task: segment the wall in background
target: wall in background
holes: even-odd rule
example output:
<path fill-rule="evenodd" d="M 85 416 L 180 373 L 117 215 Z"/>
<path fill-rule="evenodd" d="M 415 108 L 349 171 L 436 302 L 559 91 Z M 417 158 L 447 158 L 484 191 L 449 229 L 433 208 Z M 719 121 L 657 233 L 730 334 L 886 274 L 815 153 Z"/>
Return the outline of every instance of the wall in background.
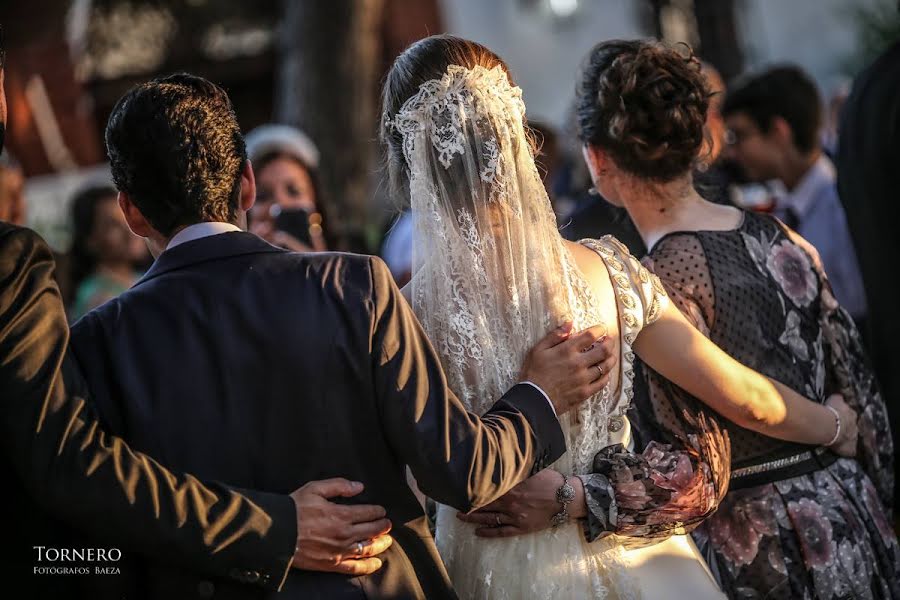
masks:
<path fill-rule="evenodd" d="M 442 4 L 448 31 L 486 44 L 507 61 L 524 94 L 530 117 L 561 127 L 571 102 L 580 61 L 594 44 L 605 39 L 645 37 L 652 34 L 644 0 L 445 0 Z M 850 15 L 854 8 L 884 4 L 884 0 L 736 0 L 739 35 L 749 70 L 778 62 L 794 62 L 809 71 L 818 82 L 824 95 L 830 94 L 838 82 L 847 77 L 846 66 L 857 45 L 856 24 Z M 567 10 L 575 9 L 569 16 L 561 16 L 553 11 L 553 6 Z"/>
<path fill-rule="evenodd" d="M 529 118 L 547 122 L 557 127 L 561 126 L 574 96 L 575 83 L 581 60 L 596 43 L 605 39 L 643 37 L 651 33 L 641 26 L 640 2 L 633 0 L 582 0 L 578 1 L 520 0 L 444 0 L 443 5 L 446 26 L 449 33 L 475 40 L 488 46 L 509 64 L 517 83 L 523 90 Z M 564 10 L 572 5 L 576 7 L 572 14 L 566 15 Z M 562 8 L 562 14 L 553 12 L 551 5 Z"/>

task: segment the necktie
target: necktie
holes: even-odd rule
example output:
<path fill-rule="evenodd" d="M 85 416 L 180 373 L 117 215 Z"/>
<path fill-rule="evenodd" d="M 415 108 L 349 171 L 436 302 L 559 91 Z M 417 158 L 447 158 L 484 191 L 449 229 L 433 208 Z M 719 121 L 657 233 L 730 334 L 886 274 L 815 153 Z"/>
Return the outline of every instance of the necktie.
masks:
<path fill-rule="evenodd" d="M 784 224 L 791 229 L 797 231 L 800 221 L 797 211 L 791 207 L 786 207 L 783 220 Z"/>

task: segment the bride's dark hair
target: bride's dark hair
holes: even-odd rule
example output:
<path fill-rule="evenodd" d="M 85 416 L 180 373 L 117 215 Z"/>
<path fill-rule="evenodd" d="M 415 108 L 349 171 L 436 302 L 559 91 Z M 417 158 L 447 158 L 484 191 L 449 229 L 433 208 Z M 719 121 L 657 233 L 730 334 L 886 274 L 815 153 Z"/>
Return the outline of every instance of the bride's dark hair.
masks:
<path fill-rule="evenodd" d="M 687 46 L 685 54 L 658 42 L 635 40 L 613 40 L 596 45 L 586 59 L 578 92 L 576 108 L 579 136 L 583 142 L 607 151 L 620 168 L 636 176 L 666 183 L 687 173 L 697 160 L 705 139 L 705 124 L 711 93 L 698 61 Z"/>
<path fill-rule="evenodd" d="M 382 119 L 380 127 L 380 138 L 385 147 L 385 159 L 391 185 L 391 190 L 396 198 L 406 198 L 409 181 L 409 171 L 404 158 L 402 147 L 402 136 L 388 124 L 394 118 L 406 101 L 417 93 L 421 85 L 430 80 L 443 78 L 449 65 L 457 65 L 470 69 L 479 66 L 491 69 L 499 64 L 513 83 L 507 66 L 502 59 L 485 46 L 469 40 L 449 35 L 435 35 L 423 39 L 411 45 L 396 58 L 384 81 L 382 101 Z"/>

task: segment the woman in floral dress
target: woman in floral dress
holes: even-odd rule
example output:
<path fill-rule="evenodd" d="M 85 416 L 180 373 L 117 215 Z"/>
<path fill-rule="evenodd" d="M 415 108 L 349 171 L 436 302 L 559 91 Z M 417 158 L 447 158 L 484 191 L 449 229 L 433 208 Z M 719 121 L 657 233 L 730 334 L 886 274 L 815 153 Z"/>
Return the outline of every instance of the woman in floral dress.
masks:
<path fill-rule="evenodd" d="M 683 467 L 683 477 L 665 480 L 644 467 L 628 468 L 611 448 L 596 457 L 592 479 L 585 484 L 594 502 L 588 521 L 593 530 L 622 529 L 618 514 L 623 506 L 633 535 L 653 533 L 657 516 L 677 495 L 687 499 L 712 483 L 730 479 L 728 490 L 714 514 L 697 527 L 693 535 L 725 593 L 732 598 L 900 598 L 900 549 L 890 523 L 893 485 L 892 446 L 884 405 L 851 318 L 834 300 L 815 249 L 776 219 L 706 202 L 692 190 L 689 170 L 674 174 L 670 157 L 703 150 L 703 140 L 684 134 L 701 116 L 686 112 L 693 96 L 706 97 L 708 90 L 684 69 L 696 61 L 655 43 L 614 41 L 597 45 L 589 57 L 579 94 L 579 127 L 592 177 L 605 198 L 627 209 L 650 252 L 646 261 L 684 314 L 719 346 L 744 364 L 821 402 L 837 392 L 858 412 L 859 441 L 856 459 L 841 458 L 825 448 L 782 441 L 744 429 L 718 415 L 649 369 L 644 369 L 647 386 L 637 393 L 630 419 L 641 440 L 654 440 L 645 451 L 666 472 L 665 441 L 675 447 L 694 446 L 703 460 Z M 696 102 L 698 112 L 705 112 L 704 102 Z"/>

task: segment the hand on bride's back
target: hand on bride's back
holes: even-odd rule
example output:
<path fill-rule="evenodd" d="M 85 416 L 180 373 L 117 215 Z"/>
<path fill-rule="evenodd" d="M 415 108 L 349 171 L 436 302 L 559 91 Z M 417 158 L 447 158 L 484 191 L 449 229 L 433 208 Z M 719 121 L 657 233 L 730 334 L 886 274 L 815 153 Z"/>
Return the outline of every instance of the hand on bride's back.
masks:
<path fill-rule="evenodd" d="M 609 382 L 610 374 L 617 363 L 614 341 L 605 335 L 605 326 L 595 326 L 577 333 L 572 333 L 572 324 L 568 323 L 548 333 L 526 356 L 520 376 L 520 381 L 529 381 L 540 387 L 549 397 L 558 414 L 563 414 L 601 390 Z"/>

